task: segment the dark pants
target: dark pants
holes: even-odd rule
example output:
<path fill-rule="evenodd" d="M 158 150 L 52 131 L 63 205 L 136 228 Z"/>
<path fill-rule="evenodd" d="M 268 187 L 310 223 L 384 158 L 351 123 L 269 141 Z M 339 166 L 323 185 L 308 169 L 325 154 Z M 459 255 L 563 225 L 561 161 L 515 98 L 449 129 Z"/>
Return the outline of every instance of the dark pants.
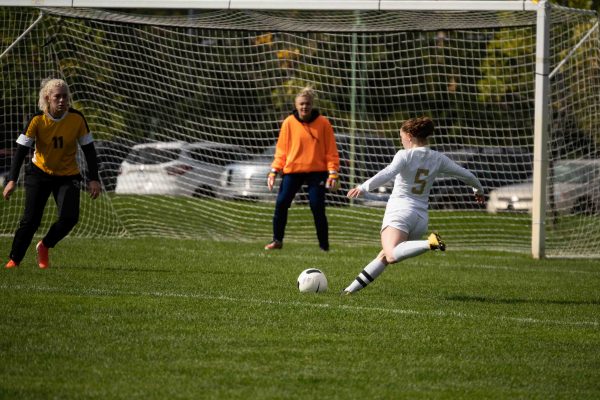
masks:
<path fill-rule="evenodd" d="M 79 175 L 66 177 L 52 176 L 45 173 L 32 164 L 28 169 L 25 179 L 25 208 L 13 241 L 10 258 L 17 263 L 21 262 L 41 222 L 48 197 L 52 194 L 56 203 L 58 211 L 58 219 L 50 228 L 46 236 L 42 239 L 45 246 L 52 248 L 71 231 L 78 221 L 79 217 L 80 183 L 81 178 Z"/>
<path fill-rule="evenodd" d="M 283 175 L 276 202 L 273 220 L 273 240 L 283 241 L 288 217 L 288 211 L 296 194 L 304 183 L 308 184 L 309 203 L 313 215 L 319 246 L 325 250 L 329 250 L 328 229 L 328 223 L 325 211 L 325 184 L 328 176 L 328 172 L 313 172 L 309 173 L 295 173 Z"/>

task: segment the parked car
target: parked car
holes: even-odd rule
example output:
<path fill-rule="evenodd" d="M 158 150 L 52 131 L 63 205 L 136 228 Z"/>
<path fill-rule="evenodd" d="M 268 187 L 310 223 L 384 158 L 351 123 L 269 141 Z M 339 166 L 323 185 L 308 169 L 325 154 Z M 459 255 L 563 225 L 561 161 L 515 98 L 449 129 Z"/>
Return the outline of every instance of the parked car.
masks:
<path fill-rule="evenodd" d="M 354 137 L 354 148 L 350 136 L 341 134 L 336 136 L 340 158 L 340 189 L 336 192 L 327 193 L 328 201 L 332 204 L 345 204 L 349 201 L 345 194 L 351 186 L 360 183 L 369 178 L 389 163 L 397 150 L 392 139 L 375 137 Z M 227 165 L 221 176 L 219 196 L 224 198 L 237 199 L 258 200 L 262 201 L 275 199 L 278 190 L 269 191 L 266 184 L 266 177 L 270 169 L 276 146 L 272 145 L 259 155 L 249 159 Z M 384 205 L 391 190 L 391 183 L 364 199 L 358 200 L 370 205 Z M 300 191 L 297 196 L 297 200 L 306 201 L 306 192 Z M 351 175 L 355 178 L 350 179 Z"/>
<path fill-rule="evenodd" d="M 0 184 L 4 187 L 9 174 L 13 153 L 13 149 L 9 148 L 4 149 L 0 149 Z"/>
<path fill-rule="evenodd" d="M 123 143 L 114 141 L 96 140 L 95 145 L 97 154 L 99 174 L 104 190 L 109 191 L 114 191 L 116 187 L 116 183 L 122 161 L 123 161 L 130 151 L 130 147 Z"/>
<path fill-rule="evenodd" d="M 13 148 L 0 149 L 0 186 L 5 187 L 8 182 L 8 180 L 12 163 L 12 158 L 17 147 Z M 25 157 L 24 161 L 19 173 L 17 184 L 18 187 L 24 187 L 25 174 L 26 170 L 30 167 L 32 151 L 30 151 L 28 156 Z"/>
<path fill-rule="evenodd" d="M 275 144 L 266 149 L 260 154 L 245 160 L 229 164 L 225 167 L 220 177 L 218 195 L 219 197 L 227 199 L 239 199 L 264 201 L 269 200 L 274 200 L 277 190 L 269 191 L 266 182 L 267 176 L 270 170 L 275 151 Z"/>
<path fill-rule="evenodd" d="M 8 179 L 9 171 L 4 171 L 0 173 L 0 187 L 2 187 L 2 188 L 6 186 Z"/>
<path fill-rule="evenodd" d="M 472 172 L 481 182 L 487 196 L 492 189 L 525 181 L 532 174 L 533 157 L 528 148 L 480 147 L 465 147 L 453 150 L 440 150 L 451 159 Z M 459 180 L 451 177 L 441 176 L 436 179 L 430 193 L 430 208 L 435 209 L 476 209 L 485 207 L 474 201 L 472 189 Z"/>
<path fill-rule="evenodd" d="M 367 136 L 354 136 L 354 146 L 352 146 L 352 138 L 348 135 L 337 135 L 340 158 L 341 190 L 335 195 L 340 196 L 339 202 L 348 202 L 346 195 L 349 189 L 367 180 L 389 164 L 399 149 L 398 144 L 392 139 L 387 137 Z M 383 207 L 385 206 L 393 188 L 393 180 L 378 188 L 354 200 L 355 203 L 370 206 Z"/>
<path fill-rule="evenodd" d="M 114 191 L 121 164 L 130 151 L 130 147 L 125 144 L 119 142 L 102 140 L 95 140 L 94 143 L 96 151 L 98 164 L 98 172 L 104 191 Z M 87 181 L 88 177 L 88 172 L 87 165 L 83 152 L 80 147 L 77 154 L 77 158 L 83 178 Z"/>
<path fill-rule="evenodd" d="M 553 194 L 553 199 L 548 196 L 547 202 L 550 207 L 559 212 L 587 213 L 600 214 L 600 159 L 581 159 L 579 160 L 560 160 L 555 162 L 549 177 Z M 531 177 L 528 181 L 518 184 L 504 186 L 491 191 L 487 205 L 487 212 L 496 213 L 504 211 L 511 211 L 532 212 L 533 187 Z"/>
<path fill-rule="evenodd" d="M 191 143 L 181 142 L 160 142 L 135 145 L 127 157 L 122 163 L 116 184 L 115 193 L 120 194 L 150 194 L 200 196 L 214 196 L 219 188 L 221 175 L 226 165 L 234 161 L 240 161 L 248 158 L 249 154 L 244 148 L 234 145 L 205 141 Z"/>

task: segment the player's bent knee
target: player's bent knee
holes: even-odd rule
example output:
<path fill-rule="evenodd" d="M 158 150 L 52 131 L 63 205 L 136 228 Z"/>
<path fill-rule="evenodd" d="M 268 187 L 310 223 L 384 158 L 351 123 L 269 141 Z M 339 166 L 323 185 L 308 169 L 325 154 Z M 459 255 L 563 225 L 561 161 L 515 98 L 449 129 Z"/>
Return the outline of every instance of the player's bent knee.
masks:
<path fill-rule="evenodd" d="M 394 255 L 393 254 L 384 254 L 385 262 L 387 262 L 387 264 L 393 264 L 399 261 L 394 257 Z"/>

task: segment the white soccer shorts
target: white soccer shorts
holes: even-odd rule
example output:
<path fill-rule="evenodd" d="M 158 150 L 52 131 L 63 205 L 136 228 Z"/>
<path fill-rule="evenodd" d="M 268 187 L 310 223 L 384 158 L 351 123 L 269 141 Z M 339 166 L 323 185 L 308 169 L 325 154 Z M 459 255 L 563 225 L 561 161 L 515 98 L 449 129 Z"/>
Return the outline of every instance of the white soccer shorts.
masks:
<path fill-rule="evenodd" d="M 384 216 L 382 224 L 381 231 L 389 226 L 409 234 L 408 235 L 408 240 L 417 240 L 422 238 L 427 233 L 428 225 L 428 214 L 404 206 L 394 206 L 393 203 L 388 203 Z"/>

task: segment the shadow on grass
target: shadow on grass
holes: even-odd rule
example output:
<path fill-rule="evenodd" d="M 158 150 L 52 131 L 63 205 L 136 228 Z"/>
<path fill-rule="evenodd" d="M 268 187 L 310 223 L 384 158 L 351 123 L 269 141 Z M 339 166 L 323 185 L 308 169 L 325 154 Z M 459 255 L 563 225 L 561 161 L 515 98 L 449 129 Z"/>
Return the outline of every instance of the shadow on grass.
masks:
<path fill-rule="evenodd" d="M 507 299 L 479 296 L 457 295 L 444 297 L 445 299 L 451 301 L 472 302 L 476 302 L 496 304 L 542 304 L 565 305 L 600 305 L 600 300 L 582 300 L 578 301 L 572 300 L 558 300 L 536 299 Z"/>
<path fill-rule="evenodd" d="M 167 269 L 143 268 L 122 267 L 124 268 L 112 267 L 100 267 L 80 266 L 71 265 L 65 266 L 56 267 L 57 269 L 68 270 L 76 270 L 99 271 L 103 271 L 126 272 L 143 272 L 166 273 L 174 273 L 178 271 Z"/>
<path fill-rule="evenodd" d="M 190 274 L 197 274 L 210 272 L 213 275 L 225 275 L 229 276 L 233 275 L 240 276 L 256 274 L 254 271 L 218 271 L 204 268 L 196 268 L 192 267 L 184 270 L 178 269 L 163 269 L 151 268 L 129 267 L 125 266 L 121 268 L 117 267 L 95 267 L 76 265 L 71 265 L 56 267 L 64 270 L 82 270 L 102 272 L 105 271 L 109 271 L 126 273 L 137 272 L 163 273 Z"/>

